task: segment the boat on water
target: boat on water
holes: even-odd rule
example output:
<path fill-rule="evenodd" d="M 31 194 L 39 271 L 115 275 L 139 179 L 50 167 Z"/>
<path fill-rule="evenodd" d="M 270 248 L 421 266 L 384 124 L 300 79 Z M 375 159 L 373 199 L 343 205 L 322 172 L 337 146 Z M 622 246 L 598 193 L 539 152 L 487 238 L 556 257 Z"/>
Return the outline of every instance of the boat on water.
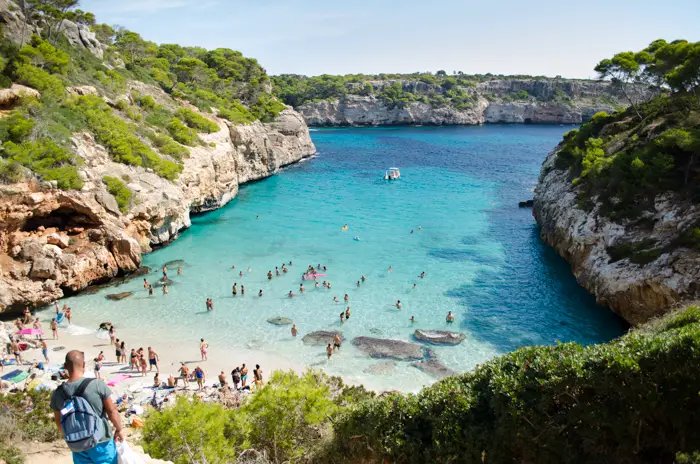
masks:
<path fill-rule="evenodd" d="M 399 168 L 394 167 L 390 167 L 385 173 L 384 178 L 386 180 L 396 180 L 400 178 L 400 173 Z"/>

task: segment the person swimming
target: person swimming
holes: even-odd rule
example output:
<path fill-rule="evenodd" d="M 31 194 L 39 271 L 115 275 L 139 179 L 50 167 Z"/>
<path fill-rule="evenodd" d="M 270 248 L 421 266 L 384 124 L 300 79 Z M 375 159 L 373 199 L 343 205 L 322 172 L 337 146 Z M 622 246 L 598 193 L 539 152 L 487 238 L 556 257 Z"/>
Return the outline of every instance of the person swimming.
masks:
<path fill-rule="evenodd" d="M 455 318 L 455 317 L 450 310 L 447 315 L 446 317 L 446 321 L 447 323 L 451 323 L 454 322 Z"/>
<path fill-rule="evenodd" d="M 397 301 L 395 305 L 397 309 L 402 309 L 402 304 L 399 299 L 398 301 L 397 299 Z"/>
<path fill-rule="evenodd" d="M 347 303 L 349 302 L 349 298 L 348 294 L 345 294 L 344 297 L 344 302 Z"/>
<path fill-rule="evenodd" d="M 349 305 L 346 309 L 345 314 L 345 319 L 348 320 L 349 320 L 351 312 L 350 313 L 350 308 Z"/>
<path fill-rule="evenodd" d="M 288 294 L 289 299 L 290 298 L 293 298 L 295 295 L 292 291 L 291 289 Z"/>
<path fill-rule="evenodd" d="M 361 281 L 364 283 L 366 280 L 366 276 L 365 278 L 364 273 L 361 277 Z"/>
<path fill-rule="evenodd" d="M 268 280 L 272 280 L 273 274 L 272 276 L 272 271 L 268 271 L 267 276 Z"/>
<path fill-rule="evenodd" d="M 343 231 L 349 230 L 347 229 L 349 228 L 348 224 L 346 224 L 340 229 Z"/>
<path fill-rule="evenodd" d="M 359 288 L 361 285 L 359 279 L 357 282 L 357 287 Z"/>
<path fill-rule="evenodd" d="M 316 280 L 314 283 L 315 288 L 319 288 L 319 282 Z"/>
<path fill-rule="evenodd" d="M 304 293 L 305 292 L 305 288 L 304 288 L 303 284 L 300 284 L 300 288 L 299 289 L 300 293 Z"/>
<path fill-rule="evenodd" d="M 339 302 L 338 298 L 335 296 L 334 295 L 333 300 L 336 304 L 337 303 Z"/>
<path fill-rule="evenodd" d="M 413 316 L 411 316 L 410 320 L 411 324 L 415 323 L 416 321 L 415 322 L 415 317 Z"/>
<path fill-rule="evenodd" d="M 345 313 L 346 312 L 342 311 L 340 313 L 340 323 L 343 324 L 344 322 Z"/>
<path fill-rule="evenodd" d="M 275 271 L 276 276 L 280 276 L 281 274 L 281 273 L 278 267 L 277 268 L 276 266 Z"/>
<path fill-rule="evenodd" d="M 245 293 L 245 288 L 243 284 L 241 286 L 241 295 L 244 295 Z"/>
<path fill-rule="evenodd" d="M 237 296 L 237 283 L 234 283 L 232 287 L 232 293 L 234 297 Z"/>
<path fill-rule="evenodd" d="M 260 289 L 258 295 L 260 297 L 264 296 L 263 295 L 263 291 L 264 290 Z"/>
<path fill-rule="evenodd" d="M 419 276 L 420 278 L 424 278 L 426 274 L 423 270 Z"/>
<path fill-rule="evenodd" d="M 356 241 L 360 241 L 360 237 L 359 236 L 355 236 L 353 239 Z"/>
<path fill-rule="evenodd" d="M 388 271 L 390 274 L 393 270 L 393 266 L 390 266 L 388 270 Z"/>

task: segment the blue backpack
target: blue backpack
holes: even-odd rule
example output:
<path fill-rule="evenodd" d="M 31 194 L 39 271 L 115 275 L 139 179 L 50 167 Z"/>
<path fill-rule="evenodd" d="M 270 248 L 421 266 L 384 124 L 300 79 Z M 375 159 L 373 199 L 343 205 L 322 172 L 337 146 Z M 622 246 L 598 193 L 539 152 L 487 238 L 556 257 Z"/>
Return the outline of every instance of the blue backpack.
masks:
<path fill-rule="evenodd" d="M 97 414 L 92 406 L 83 396 L 87 387 L 95 379 L 89 378 L 83 381 L 73 395 L 68 395 L 65 384 L 62 385 L 64 396 L 68 398 L 64 402 L 63 407 L 60 412 L 62 416 L 60 420 L 64 435 L 65 441 L 72 452 L 79 452 L 91 449 L 100 443 L 105 437 L 104 423 L 101 417 Z"/>

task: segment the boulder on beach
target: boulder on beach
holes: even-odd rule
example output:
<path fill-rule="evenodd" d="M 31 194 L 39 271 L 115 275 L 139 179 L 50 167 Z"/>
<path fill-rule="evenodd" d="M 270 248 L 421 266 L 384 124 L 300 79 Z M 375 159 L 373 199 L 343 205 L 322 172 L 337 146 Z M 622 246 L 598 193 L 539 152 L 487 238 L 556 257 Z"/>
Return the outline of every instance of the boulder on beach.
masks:
<path fill-rule="evenodd" d="M 414 336 L 418 341 L 441 345 L 459 345 L 466 337 L 465 333 L 440 330 L 429 330 L 419 329 L 414 331 Z"/>
<path fill-rule="evenodd" d="M 441 379 L 453 375 L 457 374 L 457 372 L 451 369 L 446 366 L 440 361 L 436 359 L 431 359 L 429 360 L 423 360 L 411 363 L 410 365 L 432 376 Z"/>
<path fill-rule="evenodd" d="M 129 297 L 133 295 L 133 293 L 131 292 L 120 292 L 122 293 L 111 294 L 107 294 L 106 297 L 108 299 L 117 301 L 122 300 Z"/>
<path fill-rule="evenodd" d="M 187 263 L 183 260 L 173 260 L 167 262 L 162 266 L 161 267 L 165 266 L 168 268 L 174 268 L 181 267 L 183 268 L 187 266 Z"/>
<path fill-rule="evenodd" d="M 424 347 L 416 344 L 398 340 L 376 338 L 361 336 L 353 339 L 352 344 L 373 358 L 386 358 L 404 361 L 414 361 L 424 359 L 428 354 Z"/>
<path fill-rule="evenodd" d="M 274 325 L 280 326 L 293 324 L 293 321 L 290 319 L 285 317 L 277 316 L 279 317 L 274 317 L 267 319 L 267 322 Z"/>
<path fill-rule="evenodd" d="M 396 361 L 392 360 L 385 360 L 387 361 L 382 361 L 369 366 L 362 371 L 365 373 L 378 375 L 376 374 L 388 374 L 393 373 L 397 365 Z"/>
<path fill-rule="evenodd" d="M 336 334 L 338 335 L 343 342 L 344 338 L 342 332 L 336 331 L 321 331 L 317 331 L 306 334 L 302 339 L 303 343 L 307 345 L 319 346 L 320 345 L 325 346 L 330 343 L 331 345 Z"/>

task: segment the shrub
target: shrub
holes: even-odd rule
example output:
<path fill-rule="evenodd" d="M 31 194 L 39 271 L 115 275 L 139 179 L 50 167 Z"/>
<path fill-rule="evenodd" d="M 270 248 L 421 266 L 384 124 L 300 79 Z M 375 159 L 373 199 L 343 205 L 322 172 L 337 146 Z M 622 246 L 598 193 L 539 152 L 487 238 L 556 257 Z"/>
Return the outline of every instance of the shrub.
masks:
<path fill-rule="evenodd" d="M 676 453 L 697 450 L 700 438 L 695 412 L 700 406 L 700 380 L 696 374 L 700 364 L 700 324 L 697 316 L 684 319 L 683 313 L 670 315 L 660 324 L 628 334 L 610 343 L 585 347 L 572 342 L 551 347 L 526 347 L 488 362 L 472 372 L 447 378 L 415 395 L 396 394 L 363 403 L 351 409 L 335 421 L 335 450 L 346 462 L 360 462 L 365 458 L 375 462 L 526 462 L 535 463 L 622 462 L 672 462 Z M 692 307 L 685 311 L 698 314 L 698 308 Z"/>
<path fill-rule="evenodd" d="M 75 164 L 79 162 L 72 153 L 48 139 L 40 139 L 35 141 L 26 141 L 21 143 L 7 142 L 2 145 L 2 156 L 10 162 L 24 166 L 31 170 L 47 181 L 56 181 L 59 189 L 81 189 L 84 183 L 78 174 Z"/>
<path fill-rule="evenodd" d="M 151 168 L 160 176 L 170 180 L 175 180 L 182 170 L 182 166 L 171 161 L 162 159 L 135 135 L 135 128 L 112 114 L 111 110 L 100 98 L 92 96 L 82 96 L 72 100 L 70 104 L 80 111 L 98 142 L 105 146 L 112 157 L 115 161 L 137 166 Z"/>
<path fill-rule="evenodd" d="M 104 176 L 103 181 L 109 193 L 115 197 L 120 210 L 122 213 L 126 213 L 131 203 L 132 193 L 124 183 L 119 178 L 108 176 Z"/>
<path fill-rule="evenodd" d="M 154 98 L 149 95 L 144 95 L 146 96 L 137 96 L 136 101 L 137 105 L 146 110 L 152 110 L 156 108 L 156 103 L 154 99 Z"/>
<path fill-rule="evenodd" d="M 256 120 L 255 116 L 246 108 L 238 102 L 234 102 L 226 108 L 219 108 L 218 113 L 219 117 L 226 119 L 231 122 L 235 124 L 244 124 L 252 122 Z"/>
<path fill-rule="evenodd" d="M 24 140 L 32 131 L 35 125 L 34 121 L 25 117 L 23 113 L 16 111 L 9 114 L 11 115 L 0 120 L 0 140 L 18 143 Z"/>
<path fill-rule="evenodd" d="M 196 130 L 190 128 L 183 124 L 181 120 L 176 118 L 172 118 L 166 126 L 168 131 L 174 140 L 184 145 L 193 146 L 197 145 L 199 141 L 199 137 Z"/>
<path fill-rule="evenodd" d="M 36 89 L 44 94 L 54 98 L 61 98 L 65 93 L 65 86 L 60 78 L 51 74 L 44 70 L 28 64 L 19 64 L 16 70 L 16 80 L 20 83 Z"/>
<path fill-rule="evenodd" d="M 164 107 L 165 106 L 157 105 L 153 108 L 152 108 L 146 116 L 145 121 L 152 125 L 162 128 L 166 128 L 173 116 L 171 111 Z"/>
<path fill-rule="evenodd" d="M 187 108 L 179 108 L 176 112 L 176 117 L 185 123 L 189 127 L 197 130 L 201 132 L 214 133 L 220 130 L 219 126 L 214 122 Z"/>
<path fill-rule="evenodd" d="M 184 158 L 189 157 L 189 150 L 176 142 L 170 137 L 164 134 L 149 132 L 147 135 L 155 147 L 163 154 L 168 155 L 180 161 Z"/>

